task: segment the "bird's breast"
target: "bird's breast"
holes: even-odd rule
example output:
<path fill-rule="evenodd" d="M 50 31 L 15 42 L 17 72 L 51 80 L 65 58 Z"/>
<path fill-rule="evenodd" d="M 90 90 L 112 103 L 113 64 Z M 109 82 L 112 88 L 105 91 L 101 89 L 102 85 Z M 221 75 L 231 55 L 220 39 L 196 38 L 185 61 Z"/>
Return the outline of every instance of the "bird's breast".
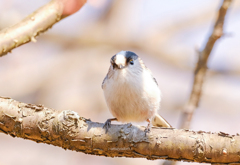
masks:
<path fill-rule="evenodd" d="M 130 75 L 127 73 L 122 72 L 121 75 L 116 75 L 112 76 L 112 78 L 108 80 L 104 89 L 104 93 L 107 104 L 110 110 L 114 117 L 116 117 L 119 121 L 126 122 L 140 122 L 144 121 L 154 115 L 159 108 L 160 102 L 160 93 L 159 89 L 155 84 L 151 84 L 151 81 L 146 81 L 144 75 L 139 75 L 139 76 L 132 74 Z"/>

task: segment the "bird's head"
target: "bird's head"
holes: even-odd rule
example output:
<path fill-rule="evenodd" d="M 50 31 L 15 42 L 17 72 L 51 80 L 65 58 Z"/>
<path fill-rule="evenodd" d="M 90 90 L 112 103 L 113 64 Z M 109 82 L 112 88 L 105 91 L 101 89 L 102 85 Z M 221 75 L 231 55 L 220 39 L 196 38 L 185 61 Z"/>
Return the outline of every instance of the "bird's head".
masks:
<path fill-rule="evenodd" d="M 118 53 L 112 57 L 110 61 L 112 66 L 113 70 L 124 70 L 122 69 L 132 70 L 132 71 L 136 69 L 140 69 L 142 68 L 142 64 L 140 63 L 142 63 L 139 57 L 134 52 L 128 51 L 122 51 Z"/>

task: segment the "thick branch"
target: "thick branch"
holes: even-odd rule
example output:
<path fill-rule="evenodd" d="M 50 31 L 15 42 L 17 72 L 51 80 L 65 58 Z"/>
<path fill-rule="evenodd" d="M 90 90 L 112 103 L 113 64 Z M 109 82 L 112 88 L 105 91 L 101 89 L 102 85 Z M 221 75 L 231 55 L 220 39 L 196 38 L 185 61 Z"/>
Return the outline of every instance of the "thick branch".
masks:
<path fill-rule="evenodd" d="M 66 149 L 78 151 L 89 154 L 111 157 L 134 157 L 152 159 L 165 159 L 191 161 L 214 163 L 240 163 L 240 136 L 238 135 L 234 136 L 223 133 L 211 133 L 201 131 L 197 132 L 185 130 L 153 128 L 149 134 L 145 135 L 143 127 L 134 126 L 130 124 L 120 125 L 112 125 L 107 134 L 106 134 L 104 129 L 102 128 L 103 124 L 94 122 L 79 116 L 77 113 L 69 110 L 58 111 L 39 105 L 27 104 L 19 102 L 9 98 L 0 97 L 0 131 L 15 137 L 15 136 L 43 143 L 51 144 Z"/>
<path fill-rule="evenodd" d="M 36 41 L 35 37 L 44 32 L 50 28 L 64 17 L 77 11 L 86 1 L 87 0 L 81 0 L 77 1 L 71 0 L 53 0 L 44 6 L 40 8 L 20 22 L 13 26 L 2 30 L 1 32 L 0 30 L 0 57 L 6 54 L 15 48 L 31 41 L 36 42 Z"/>
<path fill-rule="evenodd" d="M 195 71 L 194 76 L 194 80 L 190 97 L 188 103 L 184 109 L 184 113 L 183 111 L 181 122 L 182 120 L 181 128 L 185 128 L 187 129 L 189 128 L 192 117 L 193 114 L 196 108 L 198 107 L 201 95 L 201 92 L 203 84 L 207 69 L 207 62 L 216 41 L 222 36 L 223 32 L 223 27 L 225 16 L 230 5 L 232 1 L 233 0 L 223 0 L 223 2 L 218 12 L 218 16 L 216 21 L 212 32 L 203 50 L 200 52 L 199 57 Z"/>

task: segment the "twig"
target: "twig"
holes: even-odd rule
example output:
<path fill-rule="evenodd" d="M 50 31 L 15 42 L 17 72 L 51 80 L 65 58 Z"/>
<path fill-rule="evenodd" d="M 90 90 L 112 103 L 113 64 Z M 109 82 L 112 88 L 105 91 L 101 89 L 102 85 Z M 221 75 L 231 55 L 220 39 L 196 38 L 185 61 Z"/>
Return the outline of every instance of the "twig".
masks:
<path fill-rule="evenodd" d="M 45 143 L 71 150 L 82 152 L 88 154 L 111 157 L 125 157 L 155 159 L 162 159 L 179 160 L 195 162 L 220 163 L 240 163 L 239 157 L 240 145 L 240 135 L 230 135 L 222 132 L 218 133 L 213 133 L 201 131 L 197 132 L 185 130 L 179 130 L 171 128 L 152 128 L 150 133 L 145 136 L 144 127 L 134 126 L 132 124 L 116 125 L 112 125 L 107 134 L 103 128 L 103 124 L 94 122 L 79 116 L 76 112 L 68 110 L 58 111 L 39 105 L 27 104 L 16 101 L 10 98 L 0 97 L 0 131 L 10 135 L 14 137 L 18 137 L 35 141 L 41 143 Z"/>
<path fill-rule="evenodd" d="M 216 21 L 212 32 L 203 50 L 199 52 L 199 57 L 196 68 L 195 69 L 194 76 L 194 80 L 190 97 L 188 102 L 184 109 L 184 110 L 181 117 L 181 124 L 180 128 L 184 128 L 188 129 L 190 126 L 191 120 L 194 112 L 197 107 L 198 107 L 201 95 L 202 88 L 207 69 L 207 62 L 215 43 L 223 34 L 223 27 L 225 16 L 230 5 L 232 1 L 233 0 L 223 0 L 223 2 L 218 12 L 218 16 Z"/>
<path fill-rule="evenodd" d="M 206 75 L 207 67 L 207 62 L 214 45 L 217 40 L 218 39 L 222 36 L 223 30 L 224 19 L 227 11 L 232 1 L 233 0 L 224 0 L 218 12 L 218 16 L 213 29 L 212 33 L 209 38 L 207 43 L 206 43 L 205 47 L 202 51 L 198 51 L 199 55 L 198 61 L 195 69 L 194 76 L 194 80 L 191 93 L 189 100 L 187 104 L 184 108 L 181 118 L 180 128 L 182 128 L 189 129 L 193 114 L 196 108 L 198 107 L 201 95 L 201 92 L 205 75 Z M 177 162 L 169 161 L 164 161 L 163 165 L 175 165 L 176 163 Z"/>
<path fill-rule="evenodd" d="M 4 29 L 0 32 L 0 57 L 6 54 L 15 48 L 31 41 L 36 43 L 36 41 L 35 37 L 44 32 L 50 28 L 56 23 L 62 19 L 62 14 L 64 6 L 63 1 L 59 0 L 52 0 L 47 4 L 36 11 L 17 24 L 11 27 Z"/>

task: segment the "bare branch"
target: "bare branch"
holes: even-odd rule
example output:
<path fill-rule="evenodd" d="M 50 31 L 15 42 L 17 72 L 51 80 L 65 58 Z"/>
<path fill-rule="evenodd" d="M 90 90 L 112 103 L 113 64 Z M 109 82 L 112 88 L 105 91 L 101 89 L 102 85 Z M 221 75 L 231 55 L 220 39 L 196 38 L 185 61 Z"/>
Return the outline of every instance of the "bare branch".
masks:
<path fill-rule="evenodd" d="M 188 129 L 189 128 L 192 117 L 193 114 L 196 108 L 198 107 L 201 95 L 201 92 L 203 84 L 207 69 L 207 62 L 216 41 L 222 36 L 223 32 L 223 28 L 225 16 L 230 5 L 232 1 L 233 0 L 223 0 L 223 2 L 218 12 L 218 16 L 216 21 L 212 32 L 203 50 L 199 52 L 199 57 L 195 71 L 194 76 L 194 80 L 190 97 L 188 103 L 184 109 L 184 110 L 181 117 L 181 127 L 179 128 L 184 128 Z"/>
<path fill-rule="evenodd" d="M 53 0 L 49 2 L 49 3 L 35 11 L 35 12 L 31 14 L 20 22 L 13 26 L 2 30 L 1 32 L 0 30 L 0 57 L 7 54 L 8 52 L 12 52 L 10 51 L 15 48 L 31 41 L 36 43 L 36 41 L 35 37 L 44 32 L 50 28 L 64 17 L 75 12 L 79 8 L 86 2 L 85 0 L 79 1 L 75 8 L 73 5 L 73 7 L 68 5 L 69 0 L 68 1 L 64 0 Z M 69 10 L 74 10 L 70 12 Z"/>
<path fill-rule="evenodd" d="M 105 130 L 102 128 L 103 124 L 94 122 L 79 116 L 76 112 L 68 110 L 61 111 L 57 111 L 53 109 L 47 108 L 42 105 L 25 104 L 9 98 L 0 97 L 0 131 L 15 137 L 19 137 L 37 142 L 50 144 L 61 147 L 65 149 L 73 150 L 89 154 L 111 157 L 134 157 L 152 159 L 164 159 L 214 163 L 240 163 L 239 157 L 240 155 L 240 135 L 230 135 L 223 133 L 211 133 L 201 131 L 197 132 L 186 130 L 179 130 L 171 128 L 153 128 L 149 134 L 145 135 L 144 127 L 134 126 L 130 124 L 118 125 L 112 125 L 107 134 L 105 134 Z"/>

